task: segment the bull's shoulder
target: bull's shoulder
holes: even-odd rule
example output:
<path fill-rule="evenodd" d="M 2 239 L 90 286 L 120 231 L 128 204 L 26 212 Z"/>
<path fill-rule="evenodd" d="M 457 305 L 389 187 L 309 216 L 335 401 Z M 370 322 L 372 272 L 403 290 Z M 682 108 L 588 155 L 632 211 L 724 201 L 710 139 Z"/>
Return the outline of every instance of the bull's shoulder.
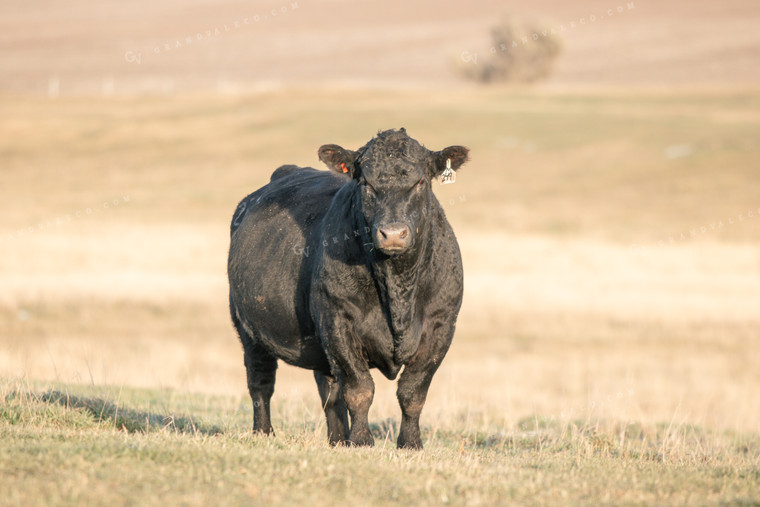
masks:
<path fill-rule="evenodd" d="M 238 205 L 233 215 L 231 227 L 231 233 L 235 232 L 248 215 L 267 210 L 267 215 L 272 219 L 276 213 L 287 213 L 296 221 L 317 215 L 321 215 L 329 206 L 334 195 L 347 181 L 346 177 L 331 172 L 293 165 L 283 165 L 274 171 L 270 178 L 270 182 L 244 198 Z"/>
<path fill-rule="evenodd" d="M 313 188 L 326 186 L 325 185 L 338 188 L 346 182 L 346 177 L 329 171 L 320 170 L 310 167 L 301 167 L 296 165 L 289 164 L 278 167 L 272 174 L 269 183 L 259 190 L 275 190 L 284 187 Z"/>
<path fill-rule="evenodd" d="M 312 168 L 303 168 L 296 165 L 290 164 L 279 166 L 273 173 L 270 178 L 270 182 L 278 179 L 292 174 L 297 171 L 304 170 L 308 170 Z"/>
<path fill-rule="evenodd" d="M 255 193 L 259 202 L 276 202 L 281 205 L 300 207 L 309 206 L 309 203 L 325 201 L 329 202 L 340 187 L 346 183 L 346 178 L 328 171 L 320 170 L 309 167 L 300 167 L 293 165 L 284 165 L 275 170 L 271 177 L 270 182 Z"/>

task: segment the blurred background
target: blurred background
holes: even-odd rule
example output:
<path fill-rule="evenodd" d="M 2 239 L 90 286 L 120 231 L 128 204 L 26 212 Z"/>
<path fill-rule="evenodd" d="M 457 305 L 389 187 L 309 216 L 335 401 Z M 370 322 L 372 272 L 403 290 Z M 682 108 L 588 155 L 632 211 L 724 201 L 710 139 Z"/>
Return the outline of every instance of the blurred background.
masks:
<path fill-rule="evenodd" d="M 0 15 L 0 378 L 158 388 L 247 398 L 242 352 L 227 313 L 226 258 L 231 214 L 241 198 L 265 183 L 276 166 L 287 163 L 321 167 L 315 150 L 326 142 L 357 149 L 379 130 L 402 127 L 432 150 L 459 143 L 471 148 L 471 162 L 460 171 L 456 184 L 434 188 L 458 236 L 464 258 L 466 291 L 455 342 L 432 386 L 423 420 L 478 421 L 506 428 L 527 417 L 694 423 L 720 428 L 755 429 L 760 425 L 760 35 L 760 5 L 751 0 L 701 1 L 608 0 L 523 2 L 482 0 L 460 3 L 345 0 L 64 2 L 3 0 Z M 310 373 L 282 366 L 274 401 L 275 419 L 299 411 L 319 420 L 319 402 Z M 394 384 L 379 377 L 371 418 L 398 418 Z"/>

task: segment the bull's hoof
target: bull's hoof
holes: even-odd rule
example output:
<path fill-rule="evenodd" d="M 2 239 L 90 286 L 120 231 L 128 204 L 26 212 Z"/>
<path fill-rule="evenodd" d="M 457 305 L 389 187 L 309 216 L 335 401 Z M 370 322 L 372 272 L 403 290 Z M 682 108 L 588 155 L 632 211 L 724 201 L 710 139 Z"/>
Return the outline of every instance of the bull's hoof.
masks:
<path fill-rule="evenodd" d="M 415 438 L 409 438 L 405 436 L 403 432 L 399 434 L 397 442 L 397 447 L 400 449 L 421 450 L 423 449 L 423 445 L 420 437 L 418 436 Z"/>
<path fill-rule="evenodd" d="M 399 441 L 396 446 L 400 449 L 417 450 L 421 450 L 423 449 L 423 445 L 421 441 L 415 442 L 403 442 Z"/>
<path fill-rule="evenodd" d="M 371 434 L 367 431 L 356 434 L 352 432 L 347 442 L 346 441 L 347 445 L 352 446 L 374 446 L 374 440 Z"/>
<path fill-rule="evenodd" d="M 337 446 L 345 446 L 350 445 L 350 442 L 346 436 L 336 437 L 331 436 L 327 439 L 329 440 L 329 444 L 334 447 Z"/>
<path fill-rule="evenodd" d="M 272 436 L 272 437 L 276 436 L 274 431 L 272 427 L 270 426 L 267 428 L 258 428 L 254 427 L 252 431 L 253 435 L 263 435 Z"/>

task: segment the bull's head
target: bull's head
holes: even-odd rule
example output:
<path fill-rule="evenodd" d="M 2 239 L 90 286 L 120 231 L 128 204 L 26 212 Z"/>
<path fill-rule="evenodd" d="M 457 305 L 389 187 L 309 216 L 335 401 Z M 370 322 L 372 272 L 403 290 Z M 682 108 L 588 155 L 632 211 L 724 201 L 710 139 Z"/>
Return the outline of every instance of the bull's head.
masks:
<path fill-rule="evenodd" d="M 430 151 L 406 134 L 403 128 L 399 130 L 389 130 L 382 132 L 357 151 L 348 150 L 333 144 L 322 146 L 318 152 L 320 159 L 333 171 L 346 174 L 356 182 L 361 213 L 371 229 L 372 242 L 375 248 L 388 255 L 399 255 L 414 246 L 416 236 L 424 227 L 433 198 L 430 182 L 449 168 L 455 171 L 468 159 L 468 149 L 462 146 L 451 146 L 440 151 Z"/>

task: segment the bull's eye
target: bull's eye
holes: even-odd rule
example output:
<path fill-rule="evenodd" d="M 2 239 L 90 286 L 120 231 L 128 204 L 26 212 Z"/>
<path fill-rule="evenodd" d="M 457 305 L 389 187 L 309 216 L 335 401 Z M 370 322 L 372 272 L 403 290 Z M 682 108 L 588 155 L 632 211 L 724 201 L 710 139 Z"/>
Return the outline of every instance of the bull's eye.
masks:
<path fill-rule="evenodd" d="M 365 181 L 362 186 L 362 190 L 365 196 L 366 197 L 371 199 L 375 197 L 376 193 L 374 189 L 370 184 Z"/>

